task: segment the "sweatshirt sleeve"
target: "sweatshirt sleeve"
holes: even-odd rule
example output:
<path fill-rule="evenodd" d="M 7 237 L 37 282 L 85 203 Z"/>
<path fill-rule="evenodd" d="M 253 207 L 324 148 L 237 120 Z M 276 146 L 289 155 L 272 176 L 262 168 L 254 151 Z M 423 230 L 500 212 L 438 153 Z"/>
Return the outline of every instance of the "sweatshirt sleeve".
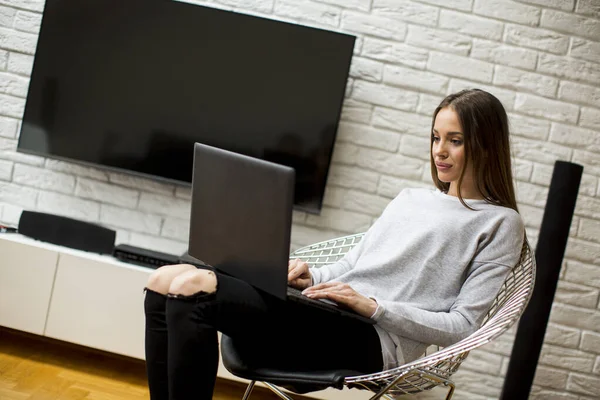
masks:
<path fill-rule="evenodd" d="M 463 285 L 460 293 L 452 307 L 448 312 L 434 312 L 418 308 L 410 304 L 376 299 L 380 306 L 378 311 L 373 317 L 379 326 L 389 332 L 415 341 L 443 346 L 448 346 L 468 336 L 476 330 L 500 288 L 506 275 L 510 271 L 510 267 L 500 264 L 488 263 L 477 266 L 471 273 Z"/>
<path fill-rule="evenodd" d="M 336 262 L 331 264 L 320 267 L 311 267 L 310 270 L 313 280 L 312 284 L 315 285 L 320 283 L 327 282 L 338 277 L 351 270 L 360 256 L 363 248 L 367 233 L 358 244 L 353 247 L 346 255 Z"/>
<path fill-rule="evenodd" d="M 519 260 L 524 236 L 524 227 L 520 216 L 515 212 L 495 228 L 491 234 L 483 240 L 477 252 L 468 267 L 465 280 L 455 301 L 447 312 L 435 312 L 419 308 L 407 303 L 374 299 L 381 305 L 380 309 L 373 317 L 381 328 L 397 335 L 421 342 L 443 346 L 448 346 L 466 337 L 476 331 L 509 272 Z"/>

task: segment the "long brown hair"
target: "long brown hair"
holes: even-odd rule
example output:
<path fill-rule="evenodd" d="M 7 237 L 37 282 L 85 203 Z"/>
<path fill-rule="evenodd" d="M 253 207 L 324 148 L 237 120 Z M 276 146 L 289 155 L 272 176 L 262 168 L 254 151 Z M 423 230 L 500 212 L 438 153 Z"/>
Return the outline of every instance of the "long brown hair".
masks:
<path fill-rule="evenodd" d="M 463 131 L 465 146 L 465 156 L 466 162 L 458 180 L 458 197 L 465 207 L 470 208 L 462 198 L 460 190 L 467 165 L 472 162 L 475 186 L 487 202 L 511 208 L 518 212 L 513 182 L 511 160 L 508 118 L 505 110 L 500 101 L 494 95 L 479 89 L 468 89 L 447 96 L 434 111 L 431 131 L 432 133 L 436 117 L 441 109 L 449 107 L 456 112 Z M 432 134 L 430 149 L 430 157 L 432 178 L 437 188 L 444 192 L 448 192 L 450 184 L 439 180 L 433 155 L 431 151 L 433 144 Z"/>

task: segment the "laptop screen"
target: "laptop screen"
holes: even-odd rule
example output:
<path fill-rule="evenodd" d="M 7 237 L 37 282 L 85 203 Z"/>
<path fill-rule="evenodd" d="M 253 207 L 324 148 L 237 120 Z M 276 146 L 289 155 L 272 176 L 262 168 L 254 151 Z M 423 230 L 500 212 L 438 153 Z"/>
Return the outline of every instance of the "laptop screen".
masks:
<path fill-rule="evenodd" d="M 215 267 L 220 271 L 241 279 L 266 292 L 283 299 L 286 297 L 288 256 L 290 249 L 290 240 L 295 174 L 292 168 L 205 145 L 195 143 L 189 246 L 189 254 Z"/>

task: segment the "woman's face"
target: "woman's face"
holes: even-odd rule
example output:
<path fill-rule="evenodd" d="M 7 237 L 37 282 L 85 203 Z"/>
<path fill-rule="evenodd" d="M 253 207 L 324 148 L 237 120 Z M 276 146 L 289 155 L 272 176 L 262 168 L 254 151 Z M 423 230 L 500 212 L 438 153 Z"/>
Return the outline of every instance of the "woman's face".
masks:
<path fill-rule="evenodd" d="M 450 183 L 450 188 L 448 194 L 457 196 L 457 182 L 466 163 L 465 147 L 463 131 L 456 112 L 451 107 L 445 107 L 439 111 L 436 117 L 432 134 L 433 139 L 432 150 L 432 154 L 437 171 L 438 179 L 443 182 Z M 461 195 L 466 198 L 472 198 L 473 176 L 470 162 L 463 178 L 463 185 L 461 188 Z"/>

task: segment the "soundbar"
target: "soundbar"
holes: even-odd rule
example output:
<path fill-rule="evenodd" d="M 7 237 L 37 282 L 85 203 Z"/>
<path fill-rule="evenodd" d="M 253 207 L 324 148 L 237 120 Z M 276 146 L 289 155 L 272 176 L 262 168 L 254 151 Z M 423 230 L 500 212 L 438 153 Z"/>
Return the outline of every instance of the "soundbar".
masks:
<path fill-rule="evenodd" d="M 19 233 L 37 240 L 75 249 L 103 254 L 112 254 L 114 246 L 116 234 L 114 230 L 93 223 L 77 220 L 62 216 L 26 210 L 22 212 L 19 222 L 18 229 Z"/>
<path fill-rule="evenodd" d="M 120 244 L 114 247 L 113 256 L 118 259 L 124 262 L 138 265 L 155 269 L 165 265 L 175 264 L 179 264 L 179 257 L 171 254 L 160 252 L 125 244 Z"/>

